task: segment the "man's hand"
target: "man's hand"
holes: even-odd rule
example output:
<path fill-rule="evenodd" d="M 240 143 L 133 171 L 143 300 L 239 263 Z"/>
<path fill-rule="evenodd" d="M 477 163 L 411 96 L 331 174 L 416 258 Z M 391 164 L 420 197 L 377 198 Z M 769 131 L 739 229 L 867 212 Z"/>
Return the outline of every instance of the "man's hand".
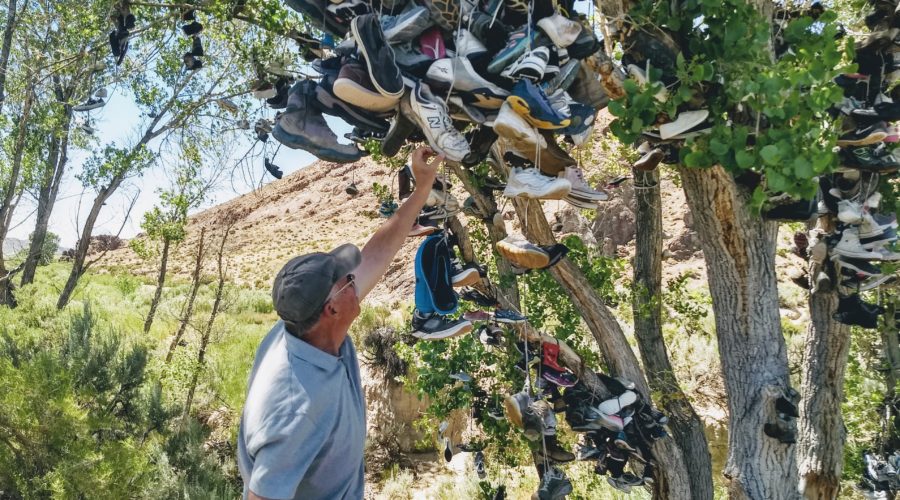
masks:
<path fill-rule="evenodd" d="M 430 190 L 438 171 L 438 169 L 445 159 L 445 155 L 436 153 L 430 147 L 422 146 L 413 151 L 411 161 L 411 167 L 413 175 L 415 179 L 417 188 L 421 186 L 424 189 Z"/>

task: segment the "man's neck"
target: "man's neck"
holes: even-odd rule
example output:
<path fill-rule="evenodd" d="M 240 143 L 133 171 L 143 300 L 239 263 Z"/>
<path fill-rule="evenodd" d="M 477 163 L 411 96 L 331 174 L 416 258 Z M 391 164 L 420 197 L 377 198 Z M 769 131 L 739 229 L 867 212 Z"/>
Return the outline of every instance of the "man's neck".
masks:
<path fill-rule="evenodd" d="M 335 357 L 339 356 L 340 348 L 344 341 L 347 335 L 346 331 L 339 334 L 323 329 L 311 330 L 301 339 L 310 345 Z"/>

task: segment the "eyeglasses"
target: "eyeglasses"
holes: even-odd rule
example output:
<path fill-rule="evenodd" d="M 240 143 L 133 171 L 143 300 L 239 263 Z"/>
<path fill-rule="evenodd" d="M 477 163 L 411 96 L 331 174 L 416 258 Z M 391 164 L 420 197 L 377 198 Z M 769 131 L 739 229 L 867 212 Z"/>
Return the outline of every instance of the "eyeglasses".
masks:
<path fill-rule="evenodd" d="M 329 296 L 324 303 L 323 306 L 335 297 L 342 293 L 345 289 L 351 286 L 355 286 L 355 277 L 352 273 L 347 275 L 347 283 L 339 289 L 334 293 Z"/>

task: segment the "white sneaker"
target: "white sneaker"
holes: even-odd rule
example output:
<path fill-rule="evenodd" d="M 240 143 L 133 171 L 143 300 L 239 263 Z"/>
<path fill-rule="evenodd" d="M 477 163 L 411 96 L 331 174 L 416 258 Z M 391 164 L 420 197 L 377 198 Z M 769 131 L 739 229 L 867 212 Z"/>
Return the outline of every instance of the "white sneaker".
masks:
<path fill-rule="evenodd" d="M 451 85 L 454 90 L 469 92 L 477 90 L 497 99 L 504 99 L 511 94 L 507 91 L 481 77 L 475 70 L 468 59 L 464 57 L 438 59 L 432 63 L 425 76 L 434 81 Z"/>
<path fill-rule="evenodd" d="M 550 177 L 542 174 L 535 168 L 526 169 L 515 167 L 511 169 L 504 193 L 506 197 L 515 197 L 520 196 L 539 199 L 564 199 L 572 189 L 572 185 L 567 179 Z"/>
<path fill-rule="evenodd" d="M 454 38 L 456 46 L 456 55 L 459 57 L 471 57 L 481 55 L 488 51 L 481 41 L 476 38 L 473 34 L 463 27 L 456 33 Z"/>
<path fill-rule="evenodd" d="M 458 201 L 453 195 L 447 192 L 436 189 L 432 189 L 429 193 L 429 195 L 426 201 L 425 205 L 431 207 L 441 207 L 450 212 L 458 212 L 460 208 Z"/>
<path fill-rule="evenodd" d="M 588 201 L 604 201 L 608 200 L 608 194 L 602 191 L 593 189 L 585 180 L 581 169 L 577 167 L 566 167 L 565 171 L 558 174 L 560 178 L 566 179 L 572 185 L 571 194 L 578 198 Z"/>
<path fill-rule="evenodd" d="M 842 200 L 838 202 L 838 219 L 845 224 L 858 224 L 862 223 L 863 219 L 862 207 L 858 203 L 848 200 Z"/>
<path fill-rule="evenodd" d="M 834 246 L 833 251 L 837 255 L 854 258 L 869 260 L 882 260 L 882 254 L 865 250 L 860 244 L 858 232 L 857 228 L 845 228 L 841 236 L 841 240 Z"/>
<path fill-rule="evenodd" d="M 413 91 L 405 98 L 409 98 L 414 117 L 430 145 L 436 152 L 445 154 L 448 160 L 459 162 L 470 152 L 468 144 L 462 134 L 454 128 L 446 106 L 443 101 L 435 97 L 430 91 L 428 85 L 418 81 Z"/>
<path fill-rule="evenodd" d="M 557 47 L 564 48 L 574 43 L 582 31 L 582 27 L 579 23 L 566 18 L 558 13 L 556 13 L 552 16 L 543 18 L 536 23 L 552 41 Z"/>
<path fill-rule="evenodd" d="M 561 116 L 570 117 L 571 115 L 570 104 L 576 103 L 567 92 L 561 89 L 558 89 L 547 97 L 552 108 L 558 112 Z"/>
<path fill-rule="evenodd" d="M 542 46 L 527 52 L 520 62 L 516 66 L 512 73 L 513 78 L 528 78 L 537 81 L 542 79 L 550 58 L 550 51 L 548 47 Z"/>
<path fill-rule="evenodd" d="M 695 111 L 686 111 L 678 114 L 675 120 L 669 123 L 664 124 L 659 127 L 660 137 L 664 140 L 671 139 L 692 129 L 706 120 L 709 115 L 709 111 L 704 109 Z"/>
<path fill-rule="evenodd" d="M 590 201 L 579 198 L 570 193 L 562 200 L 570 205 L 576 208 L 590 210 L 597 210 L 599 207 L 596 201 Z"/>
<path fill-rule="evenodd" d="M 547 147 L 547 143 L 543 136 L 538 133 L 536 129 L 526 122 L 522 116 L 515 112 L 508 102 L 504 102 L 500 109 L 493 126 L 494 130 L 498 135 L 507 139 L 514 144 L 516 149 L 523 147 L 529 147 L 534 149 Z"/>

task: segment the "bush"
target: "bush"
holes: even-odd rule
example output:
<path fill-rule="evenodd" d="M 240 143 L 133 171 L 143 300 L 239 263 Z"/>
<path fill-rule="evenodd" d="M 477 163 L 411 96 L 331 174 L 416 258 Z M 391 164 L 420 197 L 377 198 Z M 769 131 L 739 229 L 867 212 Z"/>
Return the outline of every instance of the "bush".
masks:
<path fill-rule="evenodd" d="M 38 258 L 38 266 L 44 266 L 48 265 L 54 261 L 55 257 L 59 250 L 60 237 L 55 233 L 48 231 L 44 238 Z M 29 234 L 29 246 L 25 249 L 23 249 L 23 256 L 26 257 L 34 237 L 34 233 Z"/>

